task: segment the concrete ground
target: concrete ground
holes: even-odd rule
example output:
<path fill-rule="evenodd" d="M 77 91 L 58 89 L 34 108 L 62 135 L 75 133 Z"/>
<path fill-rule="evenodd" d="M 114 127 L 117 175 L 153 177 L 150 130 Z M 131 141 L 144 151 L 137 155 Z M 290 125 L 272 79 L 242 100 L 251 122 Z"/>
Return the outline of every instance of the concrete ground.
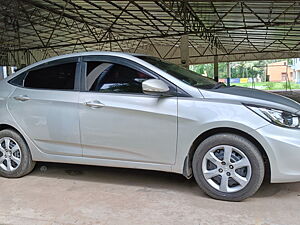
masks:
<path fill-rule="evenodd" d="M 18 179 L 12 179 L 0 178 L 0 224 L 18 224 L 22 225 L 45 224 L 107 224 L 111 225 L 126 224 L 134 225 L 157 224 L 183 225 L 228 224 L 300 224 L 300 183 L 284 184 L 264 184 L 255 196 L 243 202 L 236 203 L 213 200 L 204 194 L 197 186 L 193 179 L 187 181 L 182 175 L 151 171 L 99 167 L 61 164 L 39 163 L 31 175 Z"/>

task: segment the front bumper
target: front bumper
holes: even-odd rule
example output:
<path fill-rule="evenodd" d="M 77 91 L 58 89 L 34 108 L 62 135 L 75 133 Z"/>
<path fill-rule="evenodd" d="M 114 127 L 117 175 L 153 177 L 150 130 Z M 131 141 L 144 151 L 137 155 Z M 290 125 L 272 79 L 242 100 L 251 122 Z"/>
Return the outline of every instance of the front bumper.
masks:
<path fill-rule="evenodd" d="M 277 126 L 271 124 L 256 130 L 253 134 L 257 139 L 263 146 L 269 158 L 271 170 L 271 183 L 291 182 L 295 182 L 300 181 L 300 129 L 295 129 L 285 128 Z"/>

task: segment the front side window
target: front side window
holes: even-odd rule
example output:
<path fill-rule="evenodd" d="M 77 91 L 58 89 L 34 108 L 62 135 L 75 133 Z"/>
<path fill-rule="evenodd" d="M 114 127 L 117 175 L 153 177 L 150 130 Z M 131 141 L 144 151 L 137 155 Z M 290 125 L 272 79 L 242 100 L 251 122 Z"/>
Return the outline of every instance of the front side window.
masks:
<path fill-rule="evenodd" d="M 153 79 L 153 77 L 146 74 L 133 69 L 129 67 L 118 64 L 107 63 L 101 62 L 87 62 L 87 75 L 86 82 L 87 90 L 94 92 L 115 93 L 143 93 L 142 86 L 142 82 L 148 79 Z"/>
<path fill-rule="evenodd" d="M 43 89 L 66 90 L 74 90 L 75 73 L 76 69 L 76 63 L 64 63 L 66 64 L 62 64 L 34 70 L 29 71 L 25 79 L 24 83 L 24 87 L 31 88 Z"/>

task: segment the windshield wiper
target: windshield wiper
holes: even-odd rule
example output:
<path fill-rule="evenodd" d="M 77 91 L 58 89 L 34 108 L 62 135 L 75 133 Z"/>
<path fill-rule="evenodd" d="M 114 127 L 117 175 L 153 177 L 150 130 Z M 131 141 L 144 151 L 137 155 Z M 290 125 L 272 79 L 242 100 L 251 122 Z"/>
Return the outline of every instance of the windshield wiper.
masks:
<path fill-rule="evenodd" d="M 213 87 L 212 89 L 216 89 L 227 86 L 222 82 L 217 82 Z"/>

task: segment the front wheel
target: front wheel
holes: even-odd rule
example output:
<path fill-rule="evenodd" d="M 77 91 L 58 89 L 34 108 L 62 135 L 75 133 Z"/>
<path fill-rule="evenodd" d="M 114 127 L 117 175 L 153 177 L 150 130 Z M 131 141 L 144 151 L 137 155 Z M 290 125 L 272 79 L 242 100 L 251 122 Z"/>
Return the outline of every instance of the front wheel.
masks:
<path fill-rule="evenodd" d="M 241 201 L 253 195 L 260 187 L 264 177 L 264 165 L 262 157 L 256 146 L 247 139 L 235 134 L 226 133 L 222 134 L 217 134 L 210 137 L 203 141 L 197 148 L 193 158 L 193 172 L 198 185 L 210 196 L 216 199 L 232 201 Z"/>

